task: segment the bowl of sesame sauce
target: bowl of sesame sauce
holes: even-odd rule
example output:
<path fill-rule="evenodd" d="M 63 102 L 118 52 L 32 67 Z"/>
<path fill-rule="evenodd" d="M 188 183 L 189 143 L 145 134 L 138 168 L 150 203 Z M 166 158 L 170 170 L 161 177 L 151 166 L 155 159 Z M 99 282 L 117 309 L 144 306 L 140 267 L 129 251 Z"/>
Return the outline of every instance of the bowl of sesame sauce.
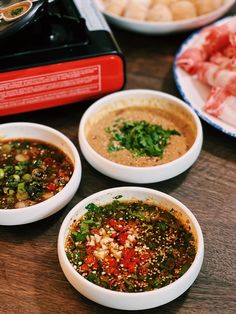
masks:
<path fill-rule="evenodd" d="M 69 212 L 61 226 L 58 239 L 58 254 L 61 267 L 68 281 L 82 294 L 93 301 L 112 308 L 127 310 L 141 310 L 156 307 L 171 301 L 181 295 L 191 286 L 198 275 L 203 261 L 204 249 L 203 237 L 200 226 L 190 210 L 177 200 L 167 194 L 151 189 L 139 187 L 120 187 L 99 192 L 88 197 L 80 202 Z"/>
<path fill-rule="evenodd" d="M 108 176 L 121 181 L 136 183 L 150 183 L 157 182 L 169 179 L 187 170 L 196 160 L 200 153 L 203 139 L 201 123 L 198 117 L 190 107 L 179 99 L 171 95 L 157 91 L 151 90 L 126 90 L 109 95 L 102 98 L 97 101 L 88 108 L 81 119 L 78 134 L 81 150 L 86 159 L 95 169 Z"/>
<path fill-rule="evenodd" d="M 11 22 L 19 18 L 28 13 L 32 6 L 32 2 L 27 0 L 23 1 L 21 1 L 13 4 L 2 9 L 1 10 L 0 14 L 4 21 L 9 22 Z"/>

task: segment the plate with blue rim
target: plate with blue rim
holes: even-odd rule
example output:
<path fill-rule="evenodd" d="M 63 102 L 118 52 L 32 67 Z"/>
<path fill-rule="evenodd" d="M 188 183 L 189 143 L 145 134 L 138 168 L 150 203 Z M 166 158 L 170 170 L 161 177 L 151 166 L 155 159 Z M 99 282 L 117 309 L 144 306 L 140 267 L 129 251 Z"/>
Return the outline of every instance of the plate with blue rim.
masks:
<path fill-rule="evenodd" d="M 226 134 L 236 138 L 236 126 L 231 125 L 218 118 L 207 113 L 202 109 L 205 103 L 211 88 L 197 80 L 197 78 L 193 77 L 176 65 L 176 61 L 179 55 L 186 49 L 191 47 L 201 34 L 201 30 L 191 34 L 183 43 L 180 47 L 176 55 L 173 68 L 175 82 L 180 93 L 185 102 L 193 108 L 200 118 L 222 132 L 226 133 Z M 227 17 L 220 20 L 211 25 L 218 25 L 224 23 L 232 17 Z"/>

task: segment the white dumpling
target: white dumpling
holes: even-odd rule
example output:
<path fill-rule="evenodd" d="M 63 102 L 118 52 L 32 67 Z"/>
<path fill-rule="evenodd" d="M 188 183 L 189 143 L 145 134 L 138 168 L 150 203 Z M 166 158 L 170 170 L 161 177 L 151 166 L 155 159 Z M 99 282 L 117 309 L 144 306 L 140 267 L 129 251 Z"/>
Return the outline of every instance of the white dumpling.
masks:
<path fill-rule="evenodd" d="M 170 9 L 172 13 L 173 17 L 173 20 L 181 20 L 193 18 L 197 16 L 197 12 L 195 6 L 191 2 L 182 0 L 184 1 L 173 2 L 175 3 L 170 4 Z"/>
<path fill-rule="evenodd" d="M 172 21 L 173 19 L 172 14 L 170 10 L 167 5 L 159 3 L 157 3 L 149 9 L 147 16 L 147 20 L 149 21 L 164 22 Z"/>
<path fill-rule="evenodd" d="M 157 4 L 163 4 L 169 7 L 170 4 L 174 2 L 176 2 L 179 0 L 152 0 L 152 5 L 155 6 Z"/>
<path fill-rule="evenodd" d="M 152 2 L 152 0 L 129 0 L 128 3 L 124 16 L 131 19 L 144 20 L 145 20 L 148 12 L 148 10 Z"/>
<path fill-rule="evenodd" d="M 191 0 L 191 2 L 195 5 L 197 12 L 198 15 L 202 15 L 207 14 L 217 9 L 222 5 L 224 1 L 222 0 Z"/>
<path fill-rule="evenodd" d="M 123 15 L 123 14 L 125 11 L 128 1 L 129 0 L 104 0 L 105 9 L 106 11 L 115 15 Z"/>

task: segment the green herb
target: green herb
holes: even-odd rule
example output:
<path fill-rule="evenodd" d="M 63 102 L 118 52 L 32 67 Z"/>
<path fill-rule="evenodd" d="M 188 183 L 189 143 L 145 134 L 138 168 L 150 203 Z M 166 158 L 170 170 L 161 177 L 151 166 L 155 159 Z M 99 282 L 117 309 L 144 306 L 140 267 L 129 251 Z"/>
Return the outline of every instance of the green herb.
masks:
<path fill-rule="evenodd" d="M 34 167 L 41 167 L 43 164 L 42 160 L 36 159 L 35 161 L 34 159 L 32 163 Z"/>
<path fill-rule="evenodd" d="M 88 204 L 85 208 L 86 209 L 89 211 L 93 212 L 99 210 L 99 207 L 93 203 Z"/>
<path fill-rule="evenodd" d="M 32 199 L 36 199 L 40 197 L 43 193 L 43 188 L 42 183 L 35 181 L 32 182 L 25 186 L 25 188 L 27 192 Z"/>
<path fill-rule="evenodd" d="M 158 278 L 157 280 L 156 278 L 153 282 L 153 286 L 154 288 L 158 288 L 160 285 Z"/>
<path fill-rule="evenodd" d="M 65 156 L 61 154 L 62 155 L 55 156 L 55 160 L 58 162 L 62 163 L 65 158 Z"/>
<path fill-rule="evenodd" d="M 132 216 L 139 218 L 139 219 L 144 220 L 145 218 L 145 213 L 141 211 L 132 211 Z"/>
<path fill-rule="evenodd" d="M 115 124 L 110 128 L 106 128 L 105 130 L 110 136 L 110 142 L 107 148 L 108 152 L 114 152 L 122 149 L 126 149 L 132 152 L 136 156 L 156 156 L 162 158 L 164 151 L 165 147 L 168 145 L 170 137 L 173 135 L 180 135 L 179 131 L 173 130 L 168 130 L 164 129 L 159 125 L 149 123 L 145 121 L 124 121 L 119 124 Z"/>
<path fill-rule="evenodd" d="M 23 182 L 22 182 L 18 184 L 17 187 L 17 199 L 21 200 L 25 200 L 28 199 L 29 196 L 27 192 L 25 187 L 25 183 Z"/>
<path fill-rule="evenodd" d="M 157 224 L 161 231 L 165 231 L 167 227 L 167 223 L 165 222 L 161 222 L 163 221 L 157 223 Z"/>
<path fill-rule="evenodd" d="M 180 274 L 182 275 L 189 269 L 191 265 L 187 263 L 188 264 L 184 264 L 181 269 Z"/>
<path fill-rule="evenodd" d="M 15 180 L 14 176 L 11 176 L 7 178 L 6 183 L 5 183 L 7 187 L 12 188 L 16 188 L 18 185 L 18 180 Z"/>
<path fill-rule="evenodd" d="M 5 165 L 4 172 L 6 177 L 10 176 L 10 175 L 14 174 L 15 171 L 14 166 L 8 165 L 6 167 Z"/>
<path fill-rule="evenodd" d="M 100 280 L 98 276 L 99 275 L 97 275 L 94 273 L 90 273 L 89 275 L 88 273 L 87 279 L 92 282 L 98 285 L 100 285 Z"/>
<path fill-rule="evenodd" d="M 86 233 L 81 233 L 74 231 L 73 230 L 72 235 L 73 239 L 75 242 L 84 241 L 86 238 L 88 234 Z"/>
<path fill-rule="evenodd" d="M 108 152 L 111 152 L 109 153 L 114 152 L 115 152 L 120 150 L 120 146 L 118 146 L 113 143 L 109 143 L 108 148 Z"/>
<path fill-rule="evenodd" d="M 81 233 L 84 233 L 82 234 L 86 233 L 86 234 L 88 233 L 90 229 L 89 225 L 95 225 L 95 222 L 92 220 L 84 220 L 86 221 L 82 221 L 79 226 L 80 226 Z"/>
<path fill-rule="evenodd" d="M 133 283 L 131 283 L 133 282 L 129 280 L 124 277 L 123 279 L 127 287 L 128 292 L 129 291 L 133 291 L 134 287 Z"/>
<path fill-rule="evenodd" d="M 4 177 L 4 171 L 1 167 L 0 169 L 0 179 L 3 179 Z"/>

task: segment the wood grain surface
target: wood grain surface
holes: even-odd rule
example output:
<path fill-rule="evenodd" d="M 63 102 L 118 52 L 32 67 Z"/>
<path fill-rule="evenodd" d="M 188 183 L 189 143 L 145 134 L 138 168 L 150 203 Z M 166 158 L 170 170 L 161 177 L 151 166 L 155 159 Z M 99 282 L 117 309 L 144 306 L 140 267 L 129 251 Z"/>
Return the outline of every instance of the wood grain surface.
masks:
<path fill-rule="evenodd" d="M 199 159 L 189 170 L 173 179 L 155 184 L 143 185 L 169 194 L 178 199 L 191 209 L 201 225 L 205 242 L 205 256 L 203 266 L 197 279 L 190 289 L 179 298 L 161 307 L 139 312 L 152 313 L 175 313 L 188 314 L 193 313 L 204 314 L 217 313 L 221 314 L 236 313 L 236 236 L 235 232 L 236 220 L 236 140 L 220 132 L 202 121 L 204 133 L 204 143 Z M 92 168 L 80 154 L 82 162 L 82 178 L 80 186 L 72 201 L 58 213 L 44 220 L 29 225 L 10 227 L 0 226 L 0 313 L 9 314 L 16 313 L 21 314 L 25 313 L 43 314 L 51 313 L 112 314 L 125 312 L 104 307 L 90 301 L 78 293 L 67 281 L 59 265 L 57 254 L 57 238 L 62 221 L 72 207 L 82 199 L 93 193 L 107 188 L 128 185 L 102 175 Z M 127 80 L 126 89 L 137 88 L 144 88 L 160 90 L 180 97 L 174 82 L 172 70 L 174 56 L 183 41 L 190 33 L 167 36 L 145 36 L 113 28 L 114 34 L 125 56 L 127 65 Z M 86 102 L 39 111 L 0 118 L 0 123 L 23 121 L 41 123 L 52 127 L 66 134 L 73 142 L 80 152 L 77 137 L 78 128 L 81 116 L 92 102 Z M 236 6 L 228 13 L 236 14 Z"/>

